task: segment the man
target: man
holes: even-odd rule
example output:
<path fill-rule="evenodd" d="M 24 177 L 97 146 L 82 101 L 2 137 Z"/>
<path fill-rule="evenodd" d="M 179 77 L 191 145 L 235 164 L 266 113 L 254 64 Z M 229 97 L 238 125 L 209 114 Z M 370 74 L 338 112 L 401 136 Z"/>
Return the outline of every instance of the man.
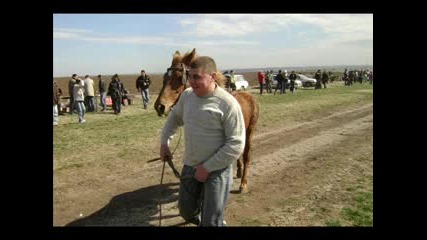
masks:
<path fill-rule="evenodd" d="M 112 102 L 112 107 L 114 111 L 114 114 L 120 114 L 121 112 L 121 105 L 123 89 L 123 86 L 119 79 L 118 74 L 114 74 L 116 75 L 113 75 L 112 80 L 109 85 L 108 90 L 108 95 L 111 96 Z"/>
<path fill-rule="evenodd" d="M 75 109 L 74 91 L 74 86 L 77 78 L 77 74 L 73 74 L 71 79 L 69 80 L 68 84 L 68 88 L 70 99 L 70 115 L 72 115 Z"/>
<path fill-rule="evenodd" d="M 78 114 L 78 117 L 79 123 L 84 123 L 87 121 L 84 119 L 85 111 L 86 113 L 86 108 L 84 103 L 85 97 L 85 82 L 76 75 L 78 74 L 73 74 L 73 77 L 75 77 L 74 91 L 73 96 L 74 94 L 74 104 Z"/>
<path fill-rule="evenodd" d="M 149 87 L 151 83 L 150 77 L 147 74 L 146 76 L 145 70 L 141 70 L 141 75 L 137 78 L 136 83 L 136 87 L 141 94 L 143 103 L 143 108 L 146 109 L 147 109 L 147 105 L 149 102 Z"/>
<path fill-rule="evenodd" d="M 224 226 L 224 211 L 232 183 L 232 165 L 242 154 L 245 144 L 245 129 L 244 120 L 241 108 L 236 99 L 225 90 L 217 85 L 215 79 L 219 79 L 221 74 L 217 70 L 216 64 L 212 58 L 205 56 L 201 56 L 191 63 L 189 71 L 189 83 L 191 87 L 186 89 L 181 95 L 168 118 L 163 129 L 161 137 L 160 158 L 165 161 L 172 158 L 168 143 L 180 126 L 184 126 L 185 146 L 178 204 L 180 214 L 186 221 L 201 226 Z"/>
<path fill-rule="evenodd" d="M 94 82 L 90 77 L 89 75 L 86 75 L 84 80 L 85 92 L 85 99 L 84 97 L 85 106 L 87 110 L 87 112 L 92 112 L 96 111 L 95 97 Z"/>
<path fill-rule="evenodd" d="M 265 79 L 266 81 L 265 75 L 262 71 L 258 71 L 257 75 L 259 83 L 260 89 L 260 94 L 261 96 L 263 92 L 263 88 L 266 82 Z"/>
<path fill-rule="evenodd" d="M 99 86 L 100 100 L 102 108 L 101 110 L 102 112 L 106 111 L 106 97 L 107 91 L 106 84 L 105 80 L 103 80 L 101 75 L 98 75 L 99 82 Z"/>
<path fill-rule="evenodd" d="M 315 74 L 314 78 L 316 79 L 315 89 L 321 89 L 321 71 L 319 68 L 318 70 Z"/>
<path fill-rule="evenodd" d="M 297 78 L 297 74 L 296 76 L 295 71 L 292 71 L 289 77 L 290 81 L 290 92 L 293 94 L 295 90 L 295 81 Z"/>
<path fill-rule="evenodd" d="M 60 94 L 61 96 L 60 90 L 58 87 L 57 83 L 53 80 L 53 126 L 58 126 L 59 119 L 58 116 L 58 106 L 60 103 Z"/>
<path fill-rule="evenodd" d="M 231 91 L 235 91 L 236 89 L 236 84 L 234 74 L 234 70 L 230 70 L 230 85 Z"/>

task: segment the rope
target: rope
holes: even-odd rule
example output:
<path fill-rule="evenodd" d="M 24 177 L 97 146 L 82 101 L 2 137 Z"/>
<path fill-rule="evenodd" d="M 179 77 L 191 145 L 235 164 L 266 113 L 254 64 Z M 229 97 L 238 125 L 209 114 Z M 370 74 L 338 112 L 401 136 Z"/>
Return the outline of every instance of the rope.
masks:
<path fill-rule="evenodd" d="M 169 164 L 174 172 L 175 176 L 179 178 L 179 173 L 174 167 L 172 162 L 172 158 L 168 158 L 170 159 L 167 159 L 168 164 Z M 159 201 L 159 227 L 161 226 L 162 216 L 162 204 L 160 199 Z M 160 182 L 160 186 L 162 186 L 163 182 L 164 173 L 166 161 L 164 161 L 163 164 L 161 178 Z M 182 133 L 181 129 L 180 128 L 180 136 L 175 148 L 171 154 L 173 156 L 175 152 L 176 151 L 181 139 Z M 149 160 L 151 161 L 155 160 L 153 159 L 154 160 Z"/>

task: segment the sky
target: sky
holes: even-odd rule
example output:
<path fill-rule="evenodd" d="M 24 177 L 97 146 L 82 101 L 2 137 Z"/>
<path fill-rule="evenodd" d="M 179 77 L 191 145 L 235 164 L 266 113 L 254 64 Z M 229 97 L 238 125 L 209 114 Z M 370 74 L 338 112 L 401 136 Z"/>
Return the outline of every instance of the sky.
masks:
<path fill-rule="evenodd" d="M 164 73 L 171 63 L 173 55 L 177 49 L 182 55 L 196 47 L 196 54 L 213 57 L 219 70 L 250 68 L 331 66 L 346 65 L 373 65 L 373 14 L 53 14 L 53 77 L 71 76 L 74 72 L 79 75 L 116 74 L 139 74 L 143 68 L 148 74 Z"/>

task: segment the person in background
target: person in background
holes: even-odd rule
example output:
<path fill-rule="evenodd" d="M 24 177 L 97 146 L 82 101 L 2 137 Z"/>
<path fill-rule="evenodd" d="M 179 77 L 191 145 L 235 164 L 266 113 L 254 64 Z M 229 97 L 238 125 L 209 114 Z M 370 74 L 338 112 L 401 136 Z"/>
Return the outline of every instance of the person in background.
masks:
<path fill-rule="evenodd" d="M 324 70 L 322 74 L 322 78 L 321 78 L 323 86 L 325 87 L 323 88 L 327 88 L 326 84 L 328 83 L 329 77 L 329 76 L 326 72 L 326 70 Z"/>
<path fill-rule="evenodd" d="M 216 82 L 224 77 L 218 70 L 213 59 L 206 56 L 200 56 L 189 65 L 189 83 L 191 87 L 184 90 L 168 118 L 162 131 L 161 137 L 160 156 L 163 161 L 171 160 L 172 156 L 169 146 L 170 141 L 179 127 L 184 126 L 184 132 L 185 148 L 183 158 L 183 166 L 180 184 L 178 206 L 180 215 L 188 222 L 201 226 L 224 226 L 224 211 L 229 195 L 233 180 L 232 171 L 232 165 L 240 156 L 243 152 L 245 144 L 245 125 L 241 107 L 237 101 L 227 90 L 220 87 Z"/>
<path fill-rule="evenodd" d="M 267 69 L 266 74 L 266 81 L 267 93 L 272 93 L 272 85 L 273 75 L 273 71 L 271 70 L 268 71 Z"/>
<path fill-rule="evenodd" d="M 262 71 L 258 71 L 257 76 L 260 88 L 260 95 L 264 94 L 263 93 L 263 90 L 264 86 L 266 83 L 265 79 L 265 75 Z"/>
<path fill-rule="evenodd" d="M 230 74 L 229 72 L 230 78 L 230 85 L 231 91 L 235 91 L 236 89 L 236 85 L 234 73 L 234 70 L 230 70 Z"/>
<path fill-rule="evenodd" d="M 93 112 L 96 110 L 96 106 L 94 96 L 95 98 L 94 82 L 90 77 L 89 75 L 86 75 L 84 80 L 85 92 L 85 107 L 86 107 L 88 112 Z"/>
<path fill-rule="evenodd" d="M 136 87 L 141 94 L 142 98 L 142 102 L 144 110 L 145 109 L 147 109 L 147 105 L 148 105 L 150 100 L 149 93 L 149 87 L 151 84 L 151 80 L 149 76 L 145 73 L 145 70 L 141 70 L 141 74 L 136 80 Z"/>
<path fill-rule="evenodd" d="M 84 102 L 85 98 L 85 91 L 84 84 L 85 86 L 84 80 L 80 79 L 76 73 L 76 80 L 74 86 L 73 92 L 74 92 L 75 107 L 77 111 L 79 123 L 85 123 L 86 121 L 84 118 L 84 117 L 86 110 Z"/>
<path fill-rule="evenodd" d="M 61 93 L 55 80 L 53 80 L 53 126 L 58 126 L 59 121 L 58 112 L 58 107 L 60 104 L 60 95 L 63 93 Z"/>
<path fill-rule="evenodd" d="M 118 76 L 118 74 L 114 74 L 116 75 L 113 75 L 112 80 L 109 85 L 108 90 L 108 95 L 110 95 L 112 100 L 112 107 L 114 111 L 114 114 L 120 114 L 121 112 L 121 105 L 123 89 L 122 90 L 122 85 Z"/>
<path fill-rule="evenodd" d="M 288 74 L 287 70 L 284 70 L 283 75 L 283 80 L 284 78 L 281 90 L 281 93 L 286 94 L 286 90 L 288 83 Z"/>
<path fill-rule="evenodd" d="M 72 115 L 75 109 L 74 92 L 74 87 L 77 76 L 78 78 L 77 74 L 73 74 L 71 79 L 69 80 L 68 84 L 68 88 L 70 99 L 70 115 Z"/>
<path fill-rule="evenodd" d="M 315 74 L 314 78 L 316 79 L 315 89 L 321 89 L 321 71 L 319 68 L 318 70 Z"/>
<path fill-rule="evenodd" d="M 295 81 L 297 78 L 297 74 L 296 76 L 295 71 L 292 71 L 289 77 L 290 81 L 290 92 L 293 94 L 295 90 Z"/>
<path fill-rule="evenodd" d="M 105 80 L 103 80 L 101 75 L 98 75 L 99 83 L 98 82 L 99 87 L 100 99 L 102 109 L 101 110 L 102 112 L 106 111 L 106 97 L 107 91 L 106 84 Z"/>
<path fill-rule="evenodd" d="M 279 70 L 277 75 L 276 76 L 277 83 L 276 86 L 274 93 L 275 96 L 277 90 L 280 89 L 280 94 L 283 94 L 284 84 L 285 78 L 281 70 Z"/>

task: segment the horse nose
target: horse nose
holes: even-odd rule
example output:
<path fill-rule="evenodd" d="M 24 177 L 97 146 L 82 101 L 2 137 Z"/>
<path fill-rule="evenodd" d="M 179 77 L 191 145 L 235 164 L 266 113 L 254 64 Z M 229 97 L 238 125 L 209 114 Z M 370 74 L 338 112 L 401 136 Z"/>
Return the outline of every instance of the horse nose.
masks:
<path fill-rule="evenodd" d="M 158 114 L 158 116 L 162 116 L 164 113 L 165 109 L 165 105 L 161 104 L 159 104 L 156 106 L 156 110 Z"/>

